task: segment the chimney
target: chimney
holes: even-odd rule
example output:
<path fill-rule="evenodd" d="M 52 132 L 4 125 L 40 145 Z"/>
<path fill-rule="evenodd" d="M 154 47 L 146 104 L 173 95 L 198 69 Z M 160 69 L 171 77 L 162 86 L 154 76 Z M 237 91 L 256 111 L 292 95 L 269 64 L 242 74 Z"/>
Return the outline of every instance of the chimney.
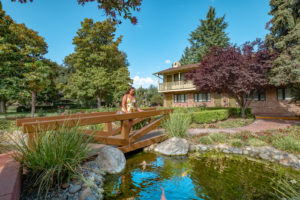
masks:
<path fill-rule="evenodd" d="M 176 68 L 181 66 L 180 62 L 177 61 L 176 60 L 173 64 L 172 68 Z"/>

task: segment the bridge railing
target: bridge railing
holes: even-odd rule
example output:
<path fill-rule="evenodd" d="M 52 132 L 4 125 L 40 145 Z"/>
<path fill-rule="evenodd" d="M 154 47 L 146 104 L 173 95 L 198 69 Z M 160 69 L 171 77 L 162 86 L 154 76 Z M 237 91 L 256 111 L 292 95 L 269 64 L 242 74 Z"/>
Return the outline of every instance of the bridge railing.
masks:
<path fill-rule="evenodd" d="M 61 116 L 31 118 L 19 119 L 16 121 L 17 126 L 22 126 L 22 132 L 28 134 L 28 143 L 30 144 L 34 137 L 38 137 L 38 133 L 43 131 L 54 130 L 64 127 L 77 127 L 100 124 L 105 124 L 105 130 L 93 130 L 79 129 L 79 131 L 87 135 L 93 135 L 94 140 L 103 144 L 120 146 L 120 148 L 124 153 L 150 144 L 156 142 L 163 140 L 166 136 L 162 135 L 150 139 L 152 142 L 140 142 L 140 145 L 134 143 L 151 131 L 157 128 L 163 120 L 169 117 L 169 114 L 174 111 L 171 109 L 158 110 L 152 109 L 146 109 L 141 112 L 127 113 L 119 114 L 115 112 L 104 112 L 81 114 L 77 114 Z M 130 133 L 129 120 L 136 124 L 150 117 L 150 123 L 138 130 L 136 130 Z M 111 124 L 117 121 L 121 121 L 120 126 L 115 127 Z"/>

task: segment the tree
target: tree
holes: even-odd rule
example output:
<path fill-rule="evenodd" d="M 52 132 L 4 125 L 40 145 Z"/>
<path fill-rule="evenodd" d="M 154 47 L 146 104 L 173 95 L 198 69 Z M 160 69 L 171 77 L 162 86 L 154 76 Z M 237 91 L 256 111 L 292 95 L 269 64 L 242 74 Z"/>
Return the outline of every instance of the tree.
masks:
<path fill-rule="evenodd" d="M 1 2 L 0 4 L 0 23 L 1 27 L 0 32 L 0 96 L 0 112 L 5 112 L 5 106 L 6 102 L 10 99 L 18 99 L 23 96 L 26 96 L 26 89 L 28 89 L 27 85 L 24 85 L 24 78 L 25 74 L 32 72 L 29 66 L 34 64 L 36 61 L 40 60 L 45 53 L 47 53 L 47 45 L 42 37 L 38 36 L 37 32 L 27 28 L 24 24 L 18 24 L 13 21 L 9 16 L 5 15 L 5 13 L 2 9 Z"/>
<path fill-rule="evenodd" d="M 193 81 L 194 84 L 199 91 L 207 92 L 226 93 L 235 99 L 241 108 L 242 113 L 242 117 L 245 117 L 245 110 L 249 105 L 251 101 L 247 100 L 252 91 L 263 89 L 263 88 L 269 85 L 267 74 L 272 67 L 272 62 L 277 54 L 271 52 L 261 40 L 257 40 L 251 43 L 249 41 L 240 47 L 233 46 L 229 46 L 225 48 L 217 47 L 212 47 L 209 53 L 204 56 L 198 68 L 186 74 L 186 78 Z M 258 49 L 255 53 L 254 49 Z"/>
<path fill-rule="evenodd" d="M 294 86 L 300 88 L 300 11 L 300 0 L 270 0 L 271 11 L 268 13 L 274 17 L 268 22 L 266 27 L 270 30 L 270 34 L 266 35 L 266 40 L 271 49 L 276 49 L 279 53 L 278 58 L 274 60 L 274 67 L 271 71 L 270 82 L 277 86 Z"/>
<path fill-rule="evenodd" d="M 200 62 L 202 58 L 208 51 L 210 47 L 215 46 L 226 47 L 229 43 L 229 39 L 225 31 L 228 25 L 224 20 L 225 19 L 225 15 L 222 17 L 216 17 L 215 7 L 210 7 L 205 20 L 200 20 L 200 25 L 196 29 L 196 30 L 191 33 L 189 41 L 191 46 L 186 48 L 183 55 L 180 61 L 181 64 L 191 64 Z"/>
<path fill-rule="evenodd" d="M 10 28 L 15 22 L 2 10 L 2 6 L 0 1 L 0 27 L 1 25 L 0 34 L 0 113 L 6 113 L 6 103 L 9 99 L 17 97 L 15 96 L 18 92 L 17 86 L 19 82 L 20 74 L 19 68 L 16 67 L 20 64 L 20 56 L 17 41 L 14 37 L 15 35 Z"/>
<path fill-rule="evenodd" d="M 104 98 L 110 96 L 121 96 L 118 92 L 127 88 L 131 82 L 131 81 L 127 67 L 128 63 L 126 59 L 126 55 L 118 49 L 119 45 L 121 41 L 121 37 L 119 37 L 115 40 L 114 32 L 116 31 L 116 23 L 109 19 L 102 22 L 96 22 L 94 23 L 92 19 L 86 19 L 81 23 L 81 27 L 72 41 L 75 46 L 75 52 L 65 58 L 65 62 L 74 67 L 75 71 L 70 77 L 65 91 L 66 91 L 69 97 L 73 96 L 77 98 L 97 98 L 97 108 L 101 107 L 101 103 Z"/>
<path fill-rule="evenodd" d="M 114 21 L 118 21 L 120 23 L 122 22 L 116 18 L 119 16 L 130 20 L 133 25 L 137 24 L 137 18 L 131 14 L 134 11 L 140 11 L 141 1 L 143 0 L 77 0 L 78 4 L 84 6 L 86 3 L 93 2 L 97 1 L 98 5 L 98 8 L 104 10 L 107 16 L 108 16 L 112 17 Z M 17 1 L 21 3 L 33 2 L 33 0 L 10 0 L 13 2 Z"/>
<path fill-rule="evenodd" d="M 163 96 L 160 94 L 158 93 L 152 96 L 150 102 L 152 107 L 153 106 L 162 106 L 163 104 Z"/>
<path fill-rule="evenodd" d="M 55 64 L 48 60 L 44 59 L 42 60 L 38 60 L 32 63 L 27 63 L 26 65 L 27 71 L 24 75 L 24 85 L 31 95 L 31 116 L 34 117 L 37 94 L 39 92 L 51 85 L 52 81 L 52 80 L 54 80 L 55 71 L 55 67 L 54 69 Z"/>

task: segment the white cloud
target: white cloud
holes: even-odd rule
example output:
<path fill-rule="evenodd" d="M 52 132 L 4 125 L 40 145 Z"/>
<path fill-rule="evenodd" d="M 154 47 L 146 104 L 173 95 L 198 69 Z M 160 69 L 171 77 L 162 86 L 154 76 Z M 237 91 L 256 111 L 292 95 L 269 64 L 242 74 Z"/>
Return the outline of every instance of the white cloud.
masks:
<path fill-rule="evenodd" d="M 171 64 L 171 60 L 167 59 L 169 60 L 165 60 L 166 65 L 167 64 Z"/>
<path fill-rule="evenodd" d="M 135 76 L 133 79 L 133 86 L 136 88 L 142 87 L 144 88 L 148 88 L 151 84 L 157 86 L 157 82 L 153 79 L 149 77 L 147 77 L 143 78 L 139 76 Z"/>

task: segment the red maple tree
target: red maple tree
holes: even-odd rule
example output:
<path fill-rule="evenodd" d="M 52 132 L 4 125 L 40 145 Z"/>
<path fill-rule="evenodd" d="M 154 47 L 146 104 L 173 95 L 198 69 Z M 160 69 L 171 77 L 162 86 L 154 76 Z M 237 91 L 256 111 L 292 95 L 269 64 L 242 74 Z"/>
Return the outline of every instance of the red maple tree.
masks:
<path fill-rule="evenodd" d="M 225 93 L 234 98 L 241 108 L 242 117 L 245 117 L 245 110 L 249 105 L 251 101 L 248 97 L 254 91 L 263 89 L 269 85 L 269 82 L 267 74 L 272 67 L 272 62 L 276 56 L 276 53 L 268 48 L 263 41 L 258 39 L 253 42 L 247 42 L 241 46 L 229 46 L 225 48 L 217 47 L 212 47 L 209 52 L 204 56 L 197 69 L 191 71 L 186 74 L 186 80 L 192 80 L 198 91 L 206 92 Z"/>

